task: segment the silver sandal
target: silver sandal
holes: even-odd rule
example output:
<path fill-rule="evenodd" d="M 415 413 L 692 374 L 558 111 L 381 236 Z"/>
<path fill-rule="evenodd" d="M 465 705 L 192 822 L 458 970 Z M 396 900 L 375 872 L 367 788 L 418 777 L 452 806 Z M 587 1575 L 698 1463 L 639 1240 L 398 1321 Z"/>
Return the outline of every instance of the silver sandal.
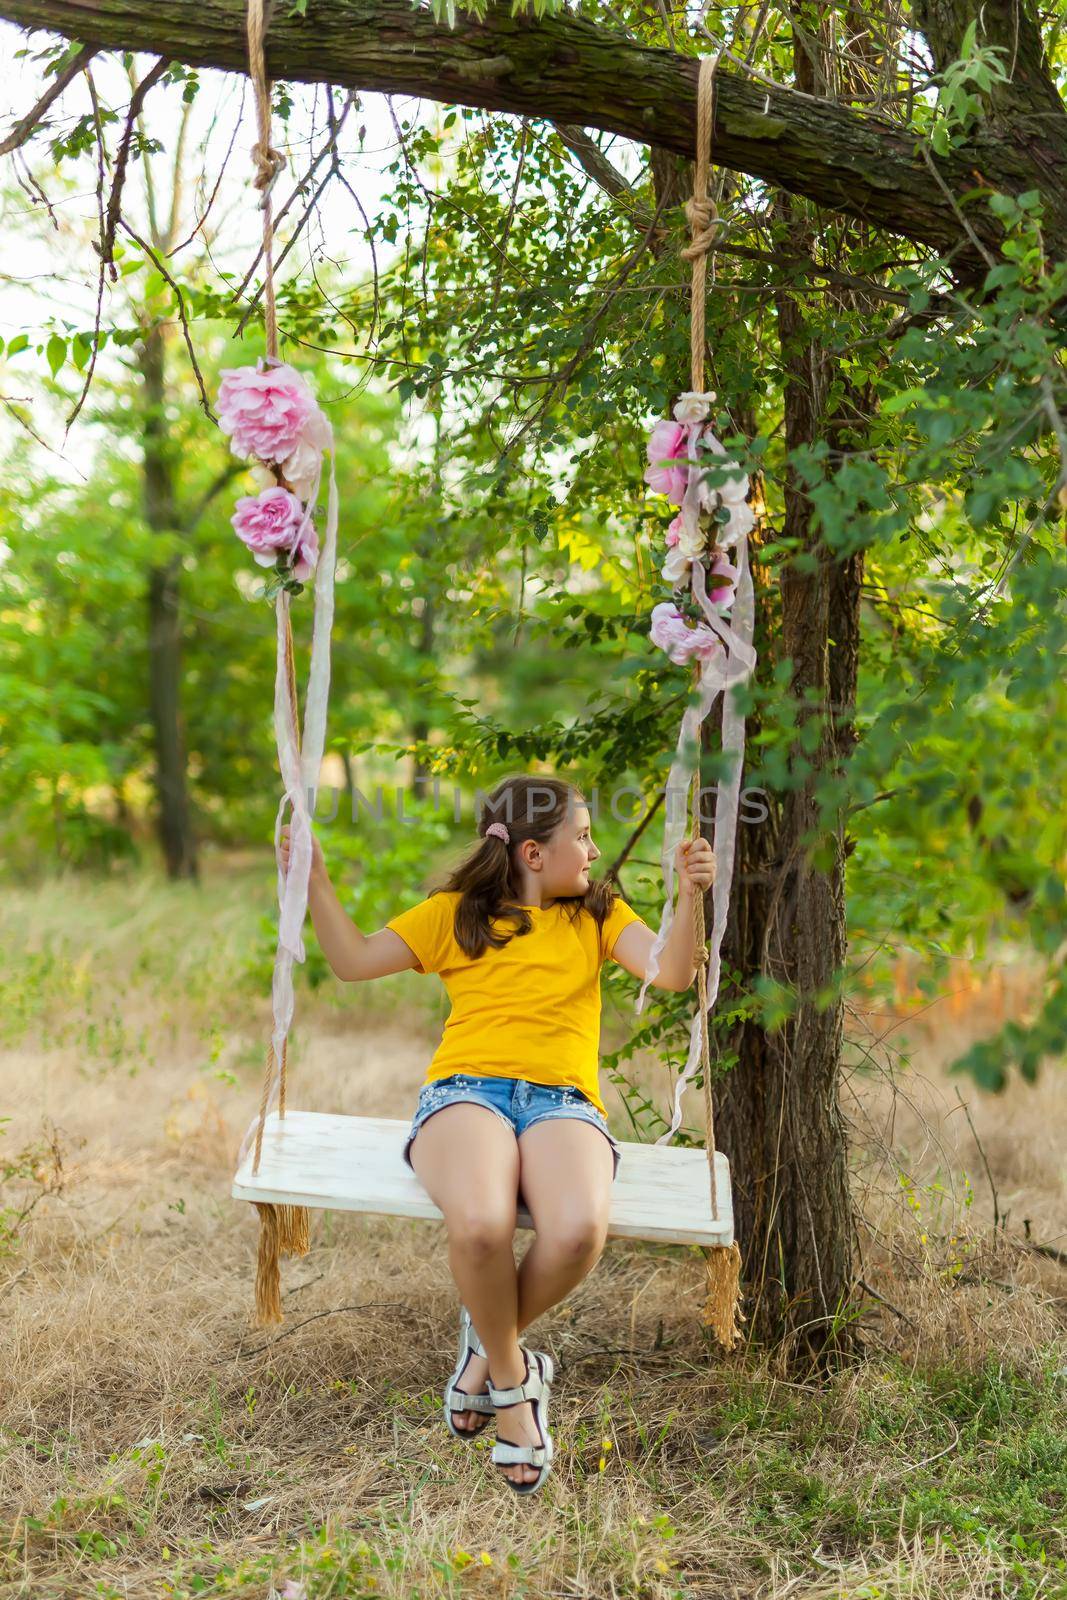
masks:
<path fill-rule="evenodd" d="M 472 1355 L 485 1356 L 485 1352 L 471 1321 L 470 1315 L 465 1306 L 461 1306 L 459 1326 L 459 1347 L 457 1364 L 444 1390 L 444 1409 L 447 1426 L 455 1437 L 469 1441 L 483 1432 L 495 1410 L 487 1388 L 478 1393 L 468 1393 L 456 1388 Z M 453 1420 L 453 1413 L 468 1410 L 486 1414 L 485 1421 L 475 1428 L 459 1429 Z"/>
<path fill-rule="evenodd" d="M 551 1385 L 554 1375 L 554 1362 L 548 1354 L 521 1347 L 526 1367 L 526 1376 L 523 1383 L 509 1388 L 498 1388 L 489 1382 L 489 1398 L 497 1411 L 530 1401 L 533 1407 L 534 1419 L 541 1442 L 535 1445 L 517 1445 L 498 1440 L 493 1446 L 490 1459 L 495 1466 L 522 1464 L 539 1468 L 539 1476 L 528 1482 L 516 1482 L 503 1473 L 504 1480 L 516 1494 L 530 1494 L 540 1489 L 550 1472 L 553 1458 L 553 1440 L 547 1424 Z"/>

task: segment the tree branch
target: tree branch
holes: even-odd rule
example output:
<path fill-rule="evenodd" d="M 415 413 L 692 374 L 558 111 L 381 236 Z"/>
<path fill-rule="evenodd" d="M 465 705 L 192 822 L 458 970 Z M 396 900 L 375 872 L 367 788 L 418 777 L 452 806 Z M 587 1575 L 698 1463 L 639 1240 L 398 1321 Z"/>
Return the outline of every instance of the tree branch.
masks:
<path fill-rule="evenodd" d="M 56 75 L 51 85 L 31 110 L 14 125 L 11 132 L 0 144 L 0 156 L 9 154 L 27 141 L 36 130 L 47 111 L 68 85 L 96 53 L 96 46 L 83 45 Z"/>
<path fill-rule="evenodd" d="M 166 59 L 159 59 L 139 84 L 134 84 L 123 133 L 114 164 L 113 180 L 106 215 L 106 223 L 101 246 L 103 264 L 111 270 L 112 282 L 117 278 L 113 256 L 116 231 L 120 219 L 122 194 L 134 130 L 147 95 L 167 70 L 169 63 Z"/>
<path fill-rule="evenodd" d="M 214 423 L 218 420 L 211 408 L 190 332 L 184 296 L 180 285 L 164 264 L 155 250 L 120 217 L 119 225 L 148 257 L 175 294 L 181 328 L 193 371 L 198 385 L 203 409 L 207 417 Z"/>
<path fill-rule="evenodd" d="M 482 23 L 462 14 L 452 30 L 403 0 L 315 0 L 306 19 L 279 6 L 267 41 L 268 69 L 277 80 L 333 83 L 364 90 L 421 95 L 434 100 L 607 131 L 689 157 L 693 149 L 698 62 L 665 49 L 650 48 L 568 12 L 541 19 L 512 14 L 497 0 Z M 969 146 L 938 162 L 936 179 L 915 151 L 915 131 L 785 87 L 766 87 L 721 71 L 714 138 L 715 161 L 825 206 L 955 255 L 957 265 L 982 269 L 949 196 L 957 198 L 985 182 L 1014 192 L 1040 186 L 1046 198 L 1046 234 L 1051 252 L 1067 245 L 1067 157 L 1057 169 L 997 131 L 981 130 Z M 0 17 L 28 28 L 45 28 L 100 47 L 151 52 L 196 66 L 245 72 L 244 0 L 4 0 L 0 0 Z M 996 248 L 996 222 L 976 207 L 971 221 L 978 238 Z M 1048 117 L 1043 140 L 1057 142 L 1061 129 Z"/>

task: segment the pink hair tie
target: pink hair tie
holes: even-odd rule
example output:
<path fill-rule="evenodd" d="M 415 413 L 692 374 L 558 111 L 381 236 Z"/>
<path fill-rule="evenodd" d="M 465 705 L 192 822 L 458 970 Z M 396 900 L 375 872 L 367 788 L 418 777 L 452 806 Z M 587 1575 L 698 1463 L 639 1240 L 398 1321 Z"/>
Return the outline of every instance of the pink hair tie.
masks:
<path fill-rule="evenodd" d="M 506 825 L 498 821 L 489 825 L 486 829 L 486 836 L 493 836 L 498 837 L 506 843 L 509 842 L 510 836 Z"/>

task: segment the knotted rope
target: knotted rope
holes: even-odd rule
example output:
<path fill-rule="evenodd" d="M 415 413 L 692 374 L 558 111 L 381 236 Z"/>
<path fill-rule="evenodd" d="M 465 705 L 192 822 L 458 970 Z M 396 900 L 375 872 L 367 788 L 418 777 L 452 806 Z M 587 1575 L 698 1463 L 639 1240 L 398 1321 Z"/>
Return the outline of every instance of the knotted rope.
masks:
<path fill-rule="evenodd" d="M 271 144 L 271 116 L 270 85 L 266 69 L 265 46 L 267 19 L 264 0 L 249 0 L 246 17 L 247 44 L 250 74 L 254 91 L 258 139 L 252 150 L 255 173 L 252 185 L 263 194 L 259 205 L 263 216 L 264 305 L 266 355 L 276 359 L 278 354 L 278 333 L 273 264 L 273 228 L 271 190 L 287 164 L 285 156 Z"/>
<path fill-rule="evenodd" d="M 714 85 L 715 73 L 722 50 L 714 56 L 702 59 L 699 68 L 697 96 L 696 154 L 694 177 L 694 192 L 685 205 L 685 214 L 690 227 L 691 243 L 680 251 L 682 258 L 692 263 L 690 347 L 691 363 L 691 390 L 703 393 L 705 360 L 705 311 L 708 258 L 718 231 L 719 216 L 710 188 L 711 161 L 715 99 Z"/>

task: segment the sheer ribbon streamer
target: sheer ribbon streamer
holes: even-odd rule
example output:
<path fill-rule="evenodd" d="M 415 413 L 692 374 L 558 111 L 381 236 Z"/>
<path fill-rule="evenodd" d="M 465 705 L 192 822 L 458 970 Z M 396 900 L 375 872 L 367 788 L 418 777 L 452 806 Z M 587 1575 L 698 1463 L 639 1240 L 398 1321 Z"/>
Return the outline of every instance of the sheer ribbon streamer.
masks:
<path fill-rule="evenodd" d="M 747 681 L 755 666 L 754 633 L 754 593 L 749 563 L 747 531 L 739 532 L 736 543 L 737 586 L 729 625 L 706 595 L 704 563 L 698 558 L 691 562 L 691 589 L 708 623 L 721 640 L 724 648 L 702 661 L 696 702 L 685 708 L 666 788 L 661 860 L 665 893 L 663 912 L 634 1009 L 641 1014 L 649 984 L 654 981 L 674 919 L 674 855 L 690 824 L 689 802 L 694 766 L 699 764 L 702 727 L 719 693 L 723 694 L 722 749 L 729 767 L 716 786 L 713 848 L 716 870 L 713 888 L 713 920 L 709 946 L 706 999 L 709 1012 L 717 998 L 721 967 L 721 947 L 728 915 L 733 878 L 745 736 L 744 716 L 737 708 L 732 690 Z M 676 1084 L 671 1124 L 655 1143 L 669 1142 L 681 1123 L 683 1093 L 699 1068 L 701 1052 L 701 1018 L 699 1003 L 691 1024 L 687 1064 Z M 699 507 L 700 475 L 695 466 L 696 440 L 704 424 L 689 427 L 690 473 L 682 509 L 684 524 L 695 523 Z"/>
<path fill-rule="evenodd" d="M 280 773 L 284 789 L 276 817 L 274 838 L 276 855 L 279 929 L 272 983 L 272 1022 L 273 1074 L 266 1102 L 267 1114 L 279 1104 L 284 1051 L 294 1012 L 293 963 L 303 963 L 306 955 L 302 932 L 307 910 L 312 852 L 311 826 L 324 748 L 330 678 L 330 644 L 333 620 L 338 508 L 333 436 L 327 420 L 330 465 L 324 538 L 315 573 L 312 642 L 302 739 L 297 725 L 298 711 L 291 688 L 289 666 L 289 592 L 281 589 L 276 599 L 277 651 L 274 703 L 274 724 Z M 288 872 L 282 871 L 281 830 L 287 805 L 292 809 Z M 241 1142 L 239 1163 L 253 1143 L 261 1115 L 257 1110 Z M 319 498 L 318 480 L 307 504 L 312 508 Z"/>

